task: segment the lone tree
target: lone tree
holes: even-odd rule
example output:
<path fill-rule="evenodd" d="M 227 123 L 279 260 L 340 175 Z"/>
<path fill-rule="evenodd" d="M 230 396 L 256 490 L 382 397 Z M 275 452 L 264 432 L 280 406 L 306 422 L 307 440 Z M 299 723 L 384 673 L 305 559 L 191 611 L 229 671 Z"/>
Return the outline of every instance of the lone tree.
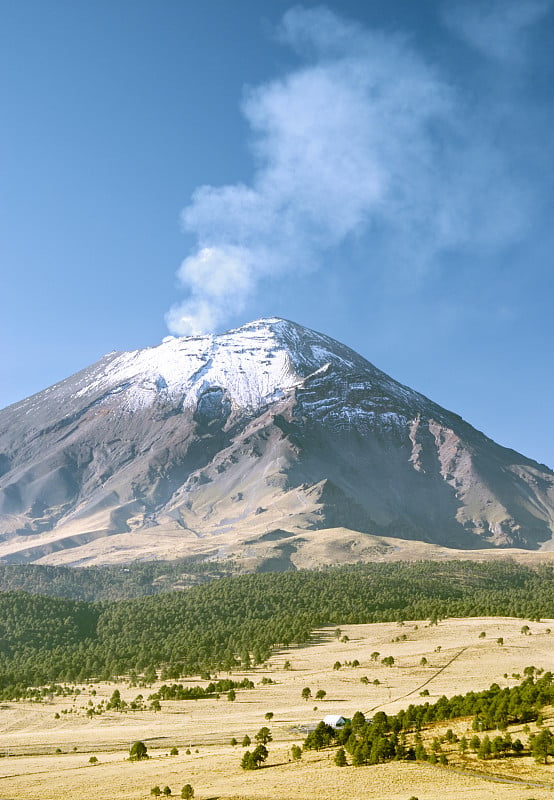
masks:
<path fill-rule="evenodd" d="M 250 738 L 247 733 L 243 738 L 242 743 L 242 747 L 248 747 L 251 743 L 251 738 Z"/>
<path fill-rule="evenodd" d="M 337 766 L 342 767 L 347 766 L 347 761 L 345 751 L 342 747 L 337 750 L 334 761 Z"/>
<path fill-rule="evenodd" d="M 304 687 L 302 690 L 301 695 L 304 700 L 307 701 L 311 698 L 311 689 L 308 687 Z"/>
<path fill-rule="evenodd" d="M 137 741 L 132 744 L 130 751 L 130 759 L 138 761 L 148 758 L 146 745 L 141 741 Z"/>
<path fill-rule="evenodd" d="M 261 764 L 268 758 L 268 751 L 264 744 L 259 744 L 251 754 L 250 750 L 245 752 L 241 761 L 241 767 L 246 770 L 251 770 L 258 769 Z"/>
<path fill-rule="evenodd" d="M 293 760 L 296 761 L 300 760 L 302 757 L 302 750 L 300 746 L 296 744 L 294 744 L 291 748 L 291 755 Z"/>
<path fill-rule="evenodd" d="M 181 794 L 181 798 L 183 798 L 183 800 L 191 800 L 194 796 L 194 790 L 190 783 L 189 785 L 188 783 L 182 787 Z"/>
<path fill-rule="evenodd" d="M 255 740 L 260 743 L 264 745 L 272 741 L 272 736 L 269 728 L 264 726 L 259 730 L 255 736 Z"/>
<path fill-rule="evenodd" d="M 317 700 L 323 700 L 327 694 L 325 690 L 321 689 L 319 689 L 316 693 L 315 697 L 316 697 Z"/>

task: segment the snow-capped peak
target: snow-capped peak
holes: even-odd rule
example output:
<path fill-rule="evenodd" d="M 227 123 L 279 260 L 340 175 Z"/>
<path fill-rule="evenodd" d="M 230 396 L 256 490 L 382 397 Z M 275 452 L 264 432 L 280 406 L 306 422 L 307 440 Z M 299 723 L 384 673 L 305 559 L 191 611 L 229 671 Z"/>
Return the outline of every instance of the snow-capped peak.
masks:
<path fill-rule="evenodd" d="M 281 318 L 271 317 L 253 321 L 218 335 L 207 335 L 188 337 L 166 337 L 160 345 L 146 349 L 114 354 L 105 358 L 94 367 L 79 376 L 76 388 L 73 384 L 73 398 L 78 398 L 118 393 L 121 407 L 130 410 L 149 406 L 161 396 L 182 402 L 183 406 L 194 406 L 203 392 L 210 387 L 222 387 L 237 407 L 255 410 L 278 398 L 324 368 L 334 369 L 338 373 L 361 371 L 366 379 L 390 395 L 406 401 L 406 391 L 412 398 L 421 397 L 391 379 L 349 348 L 324 335 Z"/>
<path fill-rule="evenodd" d="M 117 354 L 103 366 L 91 380 L 84 381 L 74 397 L 113 391 L 120 393 L 124 405 L 131 409 L 150 405 L 161 392 L 173 397 L 181 395 L 184 405 L 195 404 L 202 391 L 209 386 L 223 386 L 235 404 L 241 407 L 255 409 L 279 396 L 299 383 L 303 377 L 297 370 L 288 348 L 280 340 L 279 331 L 285 328 L 294 328 L 294 324 L 275 318 L 255 321 L 217 336 L 209 335 L 190 337 L 167 337 L 159 346 Z"/>

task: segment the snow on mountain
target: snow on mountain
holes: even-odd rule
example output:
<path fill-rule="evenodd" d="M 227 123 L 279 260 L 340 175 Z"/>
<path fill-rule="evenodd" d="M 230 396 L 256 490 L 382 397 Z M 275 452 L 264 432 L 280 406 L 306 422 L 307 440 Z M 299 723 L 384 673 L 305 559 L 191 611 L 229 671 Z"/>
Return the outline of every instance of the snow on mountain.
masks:
<path fill-rule="evenodd" d="M 96 392 L 108 391 L 114 384 L 123 389 L 126 404 L 129 410 L 151 405 L 161 393 L 172 397 L 181 395 L 186 405 L 193 405 L 208 386 L 225 386 L 234 403 L 243 408 L 256 409 L 282 394 L 283 389 L 292 388 L 299 380 L 288 352 L 281 347 L 274 330 L 280 323 L 276 320 L 263 320 L 219 336 L 212 335 L 186 338 L 170 338 L 157 347 L 117 354 L 93 381 L 85 383 L 76 393 L 75 397 L 85 397 Z"/>
<path fill-rule="evenodd" d="M 193 406 L 206 388 L 213 386 L 224 386 L 234 404 L 243 409 L 256 410 L 281 397 L 283 393 L 300 385 L 307 376 L 325 369 L 334 368 L 351 370 L 357 368 L 370 374 L 378 372 L 369 363 L 350 350 L 327 337 L 301 328 L 292 322 L 277 318 L 256 320 L 218 336 L 210 335 L 194 337 L 169 337 L 156 347 L 115 354 L 99 367 L 96 375 L 85 374 L 74 397 L 85 398 L 96 394 L 121 393 L 125 408 L 131 411 L 151 405 L 161 396 L 174 398 L 180 396 L 184 405 Z M 389 379 L 387 389 L 392 396 L 414 398 L 417 394 Z"/>
<path fill-rule="evenodd" d="M 289 558 L 305 546 L 289 537 L 306 537 L 308 531 L 339 526 L 371 535 L 419 539 L 451 547 L 507 546 L 550 547 L 554 525 L 554 474 L 547 468 L 499 446 L 458 417 L 386 375 L 349 348 L 324 335 L 280 318 L 255 321 L 221 335 L 167 339 L 157 347 L 108 355 L 90 367 L 0 413 L 0 559 L 96 561 L 176 554 L 207 552 L 229 555 L 268 547 L 266 536 L 277 530 L 287 537 Z"/>

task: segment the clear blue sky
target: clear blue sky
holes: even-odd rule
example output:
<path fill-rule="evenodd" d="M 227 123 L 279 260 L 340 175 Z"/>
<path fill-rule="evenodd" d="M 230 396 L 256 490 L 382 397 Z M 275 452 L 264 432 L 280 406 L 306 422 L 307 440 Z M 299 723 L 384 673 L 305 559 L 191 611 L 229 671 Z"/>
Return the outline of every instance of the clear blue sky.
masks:
<path fill-rule="evenodd" d="M 554 391 L 552 306 L 554 295 L 554 4 L 549 0 L 331 0 L 326 4 L 255 0 L 0 0 L 0 408 L 35 392 L 98 359 L 104 352 L 156 345 L 166 334 L 231 327 L 261 316 L 283 316 L 326 333 L 350 345 L 383 370 L 459 414 L 493 438 L 554 468 L 554 430 L 551 419 Z"/>

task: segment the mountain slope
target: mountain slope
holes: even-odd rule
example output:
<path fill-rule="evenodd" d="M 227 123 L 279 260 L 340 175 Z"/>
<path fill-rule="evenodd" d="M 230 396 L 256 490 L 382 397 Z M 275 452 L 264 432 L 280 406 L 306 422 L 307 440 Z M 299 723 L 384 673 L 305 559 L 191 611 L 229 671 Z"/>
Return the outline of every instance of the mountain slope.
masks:
<path fill-rule="evenodd" d="M 554 525 L 554 473 L 545 467 L 496 444 L 456 416 L 384 374 L 350 349 L 325 336 L 283 319 L 259 320 L 219 336 L 169 338 L 157 347 L 128 353 L 111 353 L 85 370 L 24 401 L 0 411 L 0 557 L 10 560 L 83 562 L 204 553 L 222 556 L 255 552 L 257 560 L 291 565 L 316 530 L 340 527 L 376 536 L 418 540 L 451 547 L 550 547 Z"/>

